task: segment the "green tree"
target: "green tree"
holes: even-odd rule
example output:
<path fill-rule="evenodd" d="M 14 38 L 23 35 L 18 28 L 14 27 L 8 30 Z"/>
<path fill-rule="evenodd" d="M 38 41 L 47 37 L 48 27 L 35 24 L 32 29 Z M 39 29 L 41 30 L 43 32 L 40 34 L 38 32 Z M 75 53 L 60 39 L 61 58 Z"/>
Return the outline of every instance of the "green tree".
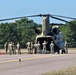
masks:
<path fill-rule="evenodd" d="M 36 36 L 35 29 L 39 27 L 40 28 L 41 28 L 41 24 L 38 24 L 36 23 L 32 20 L 28 20 L 28 18 L 22 18 L 24 19 L 16 20 L 15 22 L 7 23 L 9 22 L 3 23 L 1 23 L 0 26 L 0 47 L 3 47 L 6 41 L 7 42 L 11 42 L 11 41 L 15 43 L 20 42 L 21 43 L 21 47 L 26 47 L 26 42 L 29 40 L 34 41 Z"/>
<path fill-rule="evenodd" d="M 70 27 L 71 29 L 68 35 L 69 39 L 69 41 L 72 47 L 76 47 L 75 43 L 76 45 L 76 20 L 72 20 L 74 21 L 71 21 Z"/>
<path fill-rule="evenodd" d="M 64 34 L 65 38 L 68 42 L 69 43 L 69 47 L 76 47 L 75 45 L 76 41 L 76 20 L 72 20 L 74 21 L 70 21 L 70 23 L 67 23 L 63 26 L 61 26 L 61 29 Z"/>

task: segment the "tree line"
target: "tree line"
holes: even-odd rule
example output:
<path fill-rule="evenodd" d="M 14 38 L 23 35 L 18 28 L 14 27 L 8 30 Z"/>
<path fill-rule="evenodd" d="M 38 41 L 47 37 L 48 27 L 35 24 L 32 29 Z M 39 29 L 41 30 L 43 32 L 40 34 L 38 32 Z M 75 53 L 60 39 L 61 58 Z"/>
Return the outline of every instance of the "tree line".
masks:
<path fill-rule="evenodd" d="M 25 45 L 28 40 L 32 40 L 33 41 L 34 40 L 36 35 L 34 31 L 35 28 L 41 25 L 36 23 L 32 20 L 28 20 L 27 18 L 22 18 L 24 19 L 16 20 L 15 22 L 7 23 L 9 22 L 3 23 L 1 23 L 0 26 L 0 46 L 2 49 L 6 41 L 7 42 L 11 42 L 11 41 L 15 43 L 20 42 L 21 43 L 21 47 L 26 47 L 26 45 Z"/>

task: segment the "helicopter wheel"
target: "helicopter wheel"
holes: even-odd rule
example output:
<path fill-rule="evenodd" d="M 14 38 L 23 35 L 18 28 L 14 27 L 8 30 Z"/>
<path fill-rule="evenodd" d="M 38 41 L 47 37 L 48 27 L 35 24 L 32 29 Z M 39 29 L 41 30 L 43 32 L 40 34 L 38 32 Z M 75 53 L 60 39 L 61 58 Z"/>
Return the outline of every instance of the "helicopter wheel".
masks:
<path fill-rule="evenodd" d="M 64 54 L 66 53 L 65 50 L 62 50 L 61 54 L 65 53 Z"/>
<path fill-rule="evenodd" d="M 60 54 L 60 50 L 58 50 L 58 54 Z"/>

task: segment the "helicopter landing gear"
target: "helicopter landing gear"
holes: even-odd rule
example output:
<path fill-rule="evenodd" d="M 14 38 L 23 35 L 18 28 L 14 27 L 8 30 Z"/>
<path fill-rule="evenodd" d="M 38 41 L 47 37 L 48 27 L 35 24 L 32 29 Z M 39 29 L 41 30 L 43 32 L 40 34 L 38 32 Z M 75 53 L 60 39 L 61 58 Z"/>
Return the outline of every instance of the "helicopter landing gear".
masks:
<path fill-rule="evenodd" d="M 60 54 L 60 50 L 58 50 L 58 54 Z"/>
<path fill-rule="evenodd" d="M 62 50 L 61 53 L 62 55 L 64 53 L 65 55 L 65 50 Z"/>
<path fill-rule="evenodd" d="M 66 46 L 65 49 L 63 49 L 61 53 L 64 54 L 62 53 L 67 54 L 68 52 L 68 46 Z"/>
<path fill-rule="evenodd" d="M 62 50 L 61 54 L 67 54 L 68 52 L 68 50 Z"/>

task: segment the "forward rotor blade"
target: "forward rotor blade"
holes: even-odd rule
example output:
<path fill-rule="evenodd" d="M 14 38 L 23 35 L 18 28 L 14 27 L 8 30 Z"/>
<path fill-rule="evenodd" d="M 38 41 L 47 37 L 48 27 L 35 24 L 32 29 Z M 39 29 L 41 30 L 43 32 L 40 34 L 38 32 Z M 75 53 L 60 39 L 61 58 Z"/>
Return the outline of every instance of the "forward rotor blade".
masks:
<path fill-rule="evenodd" d="M 40 14 L 38 15 L 33 15 L 29 16 L 17 17 L 13 18 L 1 19 L 0 21 L 4 21 L 17 19 L 30 17 L 34 17 L 43 16 Z"/>
<path fill-rule="evenodd" d="M 76 18 L 64 16 L 56 15 L 52 15 L 55 16 L 64 18 L 76 20 Z"/>

